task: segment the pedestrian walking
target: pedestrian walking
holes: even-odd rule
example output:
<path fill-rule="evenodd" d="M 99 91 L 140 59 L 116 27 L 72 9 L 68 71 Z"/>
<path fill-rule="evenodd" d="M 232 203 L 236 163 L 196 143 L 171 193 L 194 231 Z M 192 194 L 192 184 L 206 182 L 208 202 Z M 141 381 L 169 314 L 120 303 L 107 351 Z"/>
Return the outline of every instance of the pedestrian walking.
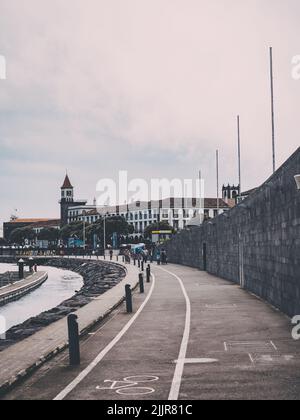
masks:
<path fill-rule="evenodd" d="M 166 265 L 167 263 L 167 254 L 165 249 L 163 249 L 161 253 L 161 259 L 162 265 Z"/>

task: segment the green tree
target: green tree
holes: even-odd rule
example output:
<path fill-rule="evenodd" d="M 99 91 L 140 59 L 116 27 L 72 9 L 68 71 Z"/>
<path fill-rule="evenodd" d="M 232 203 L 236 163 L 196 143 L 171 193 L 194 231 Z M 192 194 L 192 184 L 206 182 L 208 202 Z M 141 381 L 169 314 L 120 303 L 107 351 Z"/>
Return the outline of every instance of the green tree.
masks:
<path fill-rule="evenodd" d="M 10 235 L 10 242 L 13 243 L 20 244 L 18 245 L 22 245 L 24 244 L 26 240 L 31 241 L 35 239 L 36 238 L 36 234 L 34 230 L 32 228 L 28 227 L 23 227 L 25 228 L 18 228 L 12 231 Z"/>
<path fill-rule="evenodd" d="M 82 236 L 83 226 L 83 222 L 73 222 L 63 227 L 60 231 L 60 238 L 64 240 L 67 240 L 72 237 L 77 236 L 81 233 Z"/>
<path fill-rule="evenodd" d="M 60 234 L 58 230 L 53 228 L 43 228 L 38 235 L 38 239 L 41 240 L 46 240 L 50 242 L 57 242 L 59 238 L 59 234 Z"/>
<path fill-rule="evenodd" d="M 133 233 L 134 229 L 123 217 L 119 216 L 107 216 L 105 219 L 105 225 L 107 242 L 110 242 L 113 233 L 117 233 L 119 236 L 122 235 L 126 236 L 129 234 Z M 93 238 L 96 234 L 102 245 L 104 234 L 104 217 L 92 224 L 85 224 L 85 228 L 86 244 L 92 244 Z M 75 237 L 83 241 L 83 231 L 84 229 L 83 222 L 73 222 L 63 227 L 60 231 L 60 237 L 65 240 L 67 240 L 72 237 Z"/>

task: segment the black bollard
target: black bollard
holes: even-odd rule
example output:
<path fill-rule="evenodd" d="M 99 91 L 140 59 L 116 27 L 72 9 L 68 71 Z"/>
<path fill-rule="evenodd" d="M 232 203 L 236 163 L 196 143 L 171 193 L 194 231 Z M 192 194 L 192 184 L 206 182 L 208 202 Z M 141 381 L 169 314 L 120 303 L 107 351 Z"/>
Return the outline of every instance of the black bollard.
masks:
<path fill-rule="evenodd" d="M 20 280 L 24 279 L 24 261 L 25 260 L 21 259 L 18 261 L 19 271 L 19 278 Z"/>
<path fill-rule="evenodd" d="M 122 260 L 124 264 L 125 262 L 125 256 L 123 254 Z"/>
<path fill-rule="evenodd" d="M 147 283 L 150 283 L 151 271 L 150 267 L 148 266 L 146 271 L 147 279 Z"/>
<path fill-rule="evenodd" d="M 74 314 L 70 314 L 68 317 L 68 325 L 69 347 L 69 362 L 71 366 L 75 366 L 80 365 L 80 355 L 79 334 L 79 328 L 77 320 L 79 318 Z"/>
<path fill-rule="evenodd" d="M 138 268 L 141 268 L 141 263 L 139 259 L 138 260 Z"/>
<path fill-rule="evenodd" d="M 116 256 L 116 260 L 118 263 L 119 259 L 119 256 L 117 254 Z"/>
<path fill-rule="evenodd" d="M 139 276 L 139 281 L 140 293 L 144 293 L 144 277 L 142 273 L 140 273 Z"/>
<path fill-rule="evenodd" d="M 133 312 L 132 301 L 132 293 L 130 285 L 126 285 L 125 288 L 126 303 L 126 307 L 127 313 L 131 313 Z"/>
<path fill-rule="evenodd" d="M 141 271 L 144 272 L 144 261 L 142 261 L 141 264 Z"/>
<path fill-rule="evenodd" d="M 136 258 L 134 258 L 134 266 L 136 266 Z"/>

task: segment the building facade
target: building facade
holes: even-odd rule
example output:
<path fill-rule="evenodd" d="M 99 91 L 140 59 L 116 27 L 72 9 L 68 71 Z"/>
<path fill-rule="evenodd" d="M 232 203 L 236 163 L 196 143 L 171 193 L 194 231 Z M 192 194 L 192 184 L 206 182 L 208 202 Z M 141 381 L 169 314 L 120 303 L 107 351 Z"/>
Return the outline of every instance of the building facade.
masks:
<path fill-rule="evenodd" d="M 60 219 L 51 219 L 33 218 L 27 219 L 19 218 L 15 218 L 8 222 L 3 223 L 3 235 L 5 240 L 8 241 L 10 240 L 10 235 L 15 229 L 29 227 L 35 230 L 37 234 L 44 228 L 60 228 Z"/>
<path fill-rule="evenodd" d="M 94 223 L 106 216 L 121 216 L 130 224 L 134 227 L 135 234 L 143 234 L 146 228 L 150 225 L 161 222 L 167 222 L 175 231 L 183 229 L 187 226 L 189 221 L 202 213 L 202 220 L 216 217 L 217 215 L 229 210 L 228 204 L 224 200 L 220 199 L 218 208 L 218 200 L 214 198 L 208 198 L 204 200 L 204 206 L 200 204 L 200 200 L 193 198 L 188 199 L 178 198 L 170 198 L 162 200 L 146 202 L 135 202 L 127 205 L 117 206 L 112 206 L 99 208 L 95 205 L 89 206 L 70 207 L 68 211 L 68 223 L 83 221 L 88 224 Z"/>

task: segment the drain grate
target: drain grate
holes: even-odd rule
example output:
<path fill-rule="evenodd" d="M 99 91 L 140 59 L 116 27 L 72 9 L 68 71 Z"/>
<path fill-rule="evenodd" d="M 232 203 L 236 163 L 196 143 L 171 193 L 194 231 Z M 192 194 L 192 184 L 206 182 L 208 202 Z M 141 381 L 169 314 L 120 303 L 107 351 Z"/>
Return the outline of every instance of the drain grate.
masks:
<path fill-rule="evenodd" d="M 244 353 L 257 354 L 261 353 L 266 354 L 277 352 L 277 348 L 273 342 L 271 341 L 258 341 L 248 342 L 244 341 L 246 342 L 225 342 L 224 345 L 225 351 L 235 353 Z"/>
<path fill-rule="evenodd" d="M 289 363 L 294 361 L 295 357 L 292 355 L 280 355 L 276 354 L 266 355 L 249 354 L 250 361 L 254 364 L 266 365 L 275 364 L 284 364 Z"/>

